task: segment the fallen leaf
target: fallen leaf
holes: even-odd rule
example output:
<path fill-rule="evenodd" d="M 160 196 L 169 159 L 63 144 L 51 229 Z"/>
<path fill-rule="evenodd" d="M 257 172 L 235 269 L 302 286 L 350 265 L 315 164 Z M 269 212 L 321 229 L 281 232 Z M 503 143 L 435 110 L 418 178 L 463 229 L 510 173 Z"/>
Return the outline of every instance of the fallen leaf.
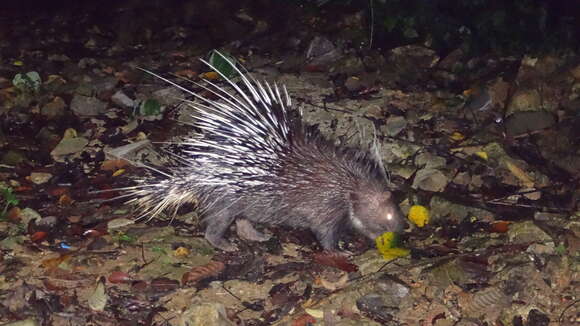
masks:
<path fill-rule="evenodd" d="M 108 300 L 108 296 L 105 290 L 105 282 L 102 276 L 98 281 L 92 294 L 88 299 L 88 304 L 91 309 L 95 311 L 103 311 L 106 305 Z"/>
<path fill-rule="evenodd" d="M 203 279 L 216 276 L 223 271 L 225 267 L 224 263 L 217 261 L 212 261 L 208 263 L 209 264 L 194 267 L 189 271 L 183 274 L 181 282 L 183 286 L 184 285 L 195 283 Z"/>
<path fill-rule="evenodd" d="M 133 277 L 132 277 L 127 273 L 119 271 L 114 271 L 109 275 L 108 280 L 109 282 L 114 284 L 119 283 L 130 283 L 134 281 Z"/>
<path fill-rule="evenodd" d="M 219 78 L 219 74 L 217 72 L 213 71 L 209 72 L 203 73 L 199 76 L 203 79 L 212 80 L 217 80 Z"/>
<path fill-rule="evenodd" d="M 312 316 L 307 314 L 304 314 L 300 316 L 292 321 L 291 324 L 293 326 L 306 326 L 315 324 L 317 320 L 313 317 Z"/>
<path fill-rule="evenodd" d="M 329 252 L 325 251 L 323 252 L 315 253 L 313 256 L 313 262 L 319 264 L 336 268 L 342 270 L 346 272 L 355 272 L 358 270 L 358 266 L 349 262 L 347 256 L 337 252 Z"/>
<path fill-rule="evenodd" d="M 509 229 L 509 225 L 512 223 L 508 221 L 498 221 L 491 223 L 490 230 L 491 232 L 500 233 L 506 233 Z"/>
<path fill-rule="evenodd" d="M 43 231 L 39 231 L 34 233 L 31 235 L 31 241 L 36 242 L 40 242 L 44 240 L 48 234 L 48 233 Z"/>

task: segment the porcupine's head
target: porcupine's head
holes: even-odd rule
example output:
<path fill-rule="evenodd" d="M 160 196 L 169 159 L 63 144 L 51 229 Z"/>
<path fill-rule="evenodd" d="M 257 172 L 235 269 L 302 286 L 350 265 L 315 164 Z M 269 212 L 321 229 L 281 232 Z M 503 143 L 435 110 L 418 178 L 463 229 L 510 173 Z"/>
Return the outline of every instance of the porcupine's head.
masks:
<path fill-rule="evenodd" d="M 371 239 L 375 239 L 385 232 L 402 232 L 407 226 L 404 216 L 393 198 L 393 194 L 387 190 L 377 188 L 373 189 L 368 188 L 351 194 L 349 199 L 350 205 L 349 219 L 354 229 Z"/>
<path fill-rule="evenodd" d="M 354 172 L 354 179 L 350 179 L 347 195 L 347 199 L 349 207 L 349 220 L 352 226 L 355 230 L 373 240 L 386 232 L 400 232 L 407 228 L 408 224 L 404 215 L 400 210 L 389 187 L 390 181 L 390 177 L 382 162 L 379 146 L 376 138 L 375 138 L 368 151 L 359 151 L 350 156 L 354 158 L 351 162 L 352 165 L 347 169 Z"/>

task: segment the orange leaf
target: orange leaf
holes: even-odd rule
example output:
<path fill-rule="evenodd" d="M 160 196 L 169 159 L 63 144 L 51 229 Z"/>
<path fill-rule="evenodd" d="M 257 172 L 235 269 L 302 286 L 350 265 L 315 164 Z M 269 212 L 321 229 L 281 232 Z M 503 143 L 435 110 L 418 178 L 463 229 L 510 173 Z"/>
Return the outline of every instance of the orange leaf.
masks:
<path fill-rule="evenodd" d="M 48 234 L 47 232 L 42 231 L 38 231 L 31 235 L 31 241 L 36 242 L 40 242 L 44 240 Z"/>
<path fill-rule="evenodd" d="M 311 325 L 315 323 L 316 323 L 316 319 L 313 317 L 307 314 L 304 314 L 302 315 L 296 319 L 294 319 L 291 323 L 292 326 L 304 326 Z"/>
<path fill-rule="evenodd" d="M 119 271 L 114 271 L 109 275 L 108 280 L 111 283 L 131 283 L 134 279 L 127 273 Z"/>
<path fill-rule="evenodd" d="M 210 261 L 208 264 L 200 266 L 193 267 L 190 271 L 183 274 L 182 279 L 182 284 L 184 285 L 188 284 L 195 283 L 203 279 L 219 275 L 225 268 L 224 263 L 217 261 Z"/>
<path fill-rule="evenodd" d="M 346 272 L 354 272 L 358 270 L 358 266 L 349 262 L 346 256 L 340 253 L 334 252 L 330 252 L 324 251 L 326 252 L 315 253 L 313 256 L 313 260 L 315 263 L 324 265 L 336 268 L 342 270 Z"/>
<path fill-rule="evenodd" d="M 497 222 L 493 222 L 490 226 L 490 230 L 491 232 L 500 233 L 506 233 L 509 229 L 509 225 L 512 223 L 508 221 L 495 221 Z"/>
<path fill-rule="evenodd" d="M 20 222 L 21 218 L 20 213 L 21 215 L 21 211 L 20 208 L 15 206 L 16 207 L 13 207 L 7 212 L 6 217 L 9 221 L 17 223 Z"/>

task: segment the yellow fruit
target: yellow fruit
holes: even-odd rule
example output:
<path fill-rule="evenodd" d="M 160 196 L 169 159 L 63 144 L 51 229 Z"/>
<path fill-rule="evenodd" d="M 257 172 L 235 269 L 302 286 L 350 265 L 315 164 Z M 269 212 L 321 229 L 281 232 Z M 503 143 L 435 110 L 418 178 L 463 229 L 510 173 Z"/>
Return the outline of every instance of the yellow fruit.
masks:
<path fill-rule="evenodd" d="M 413 205 L 410 209 L 408 215 L 408 219 L 412 222 L 418 227 L 421 228 L 428 224 L 430 218 L 429 211 L 426 207 L 419 205 Z"/>
<path fill-rule="evenodd" d="M 407 256 L 409 253 L 409 249 L 399 248 L 399 238 L 397 234 L 393 232 L 385 232 L 380 236 L 375 239 L 377 249 L 383 256 L 387 260 L 391 260 L 400 257 Z"/>

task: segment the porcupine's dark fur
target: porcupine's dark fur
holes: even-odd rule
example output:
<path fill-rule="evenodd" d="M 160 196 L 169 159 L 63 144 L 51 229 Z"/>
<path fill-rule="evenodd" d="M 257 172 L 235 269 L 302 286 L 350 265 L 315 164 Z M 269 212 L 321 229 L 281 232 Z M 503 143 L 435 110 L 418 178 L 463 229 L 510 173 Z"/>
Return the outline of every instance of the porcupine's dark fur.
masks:
<path fill-rule="evenodd" d="M 232 64 L 241 77 L 240 87 L 222 75 L 235 92 L 230 93 L 211 82 L 200 86 L 214 94 L 219 100 L 207 99 L 158 75 L 154 75 L 191 94 L 196 100 L 189 103 L 195 109 L 193 125 L 203 132 L 180 143 L 181 153 L 178 158 L 180 164 L 167 173 L 151 168 L 160 176 L 138 180 L 139 184 L 129 190 L 133 202 L 140 206 L 144 216 L 152 217 L 167 209 L 175 211 L 184 203 L 197 202 L 206 226 L 205 237 L 215 247 L 225 250 L 234 250 L 234 246 L 223 238 L 231 223 L 235 222 L 240 236 L 254 240 L 264 240 L 268 238 L 253 228 L 251 222 L 269 225 L 287 225 L 311 230 L 325 249 L 336 249 L 338 237 L 345 228 L 352 228 L 372 239 L 388 231 L 401 231 L 406 224 L 387 186 L 387 177 L 382 164 L 368 151 L 337 147 L 316 133 L 310 132 L 302 122 L 300 116 L 292 119 L 290 109 L 292 104 L 286 89 L 259 82 L 250 75 L 245 75 Z"/>

